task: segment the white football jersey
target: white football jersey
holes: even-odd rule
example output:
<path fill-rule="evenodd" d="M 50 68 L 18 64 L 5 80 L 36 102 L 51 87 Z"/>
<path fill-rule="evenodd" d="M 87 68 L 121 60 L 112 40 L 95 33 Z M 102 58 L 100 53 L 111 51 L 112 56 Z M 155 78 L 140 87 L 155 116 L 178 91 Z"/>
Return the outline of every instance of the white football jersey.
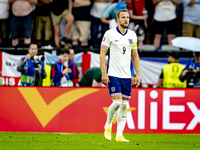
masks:
<path fill-rule="evenodd" d="M 102 40 L 101 46 L 106 47 L 104 48 L 109 48 L 108 54 L 107 71 L 108 76 L 112 76 L 122 78 L 131 78 L 130 63 L 131 65 L 131 50 L 133 49 L 137 49 L 137 37 L 134 31 L 127 29 L 126 33 L 124 35 L 119 31 L 118 27 L 106 31 Z"/>

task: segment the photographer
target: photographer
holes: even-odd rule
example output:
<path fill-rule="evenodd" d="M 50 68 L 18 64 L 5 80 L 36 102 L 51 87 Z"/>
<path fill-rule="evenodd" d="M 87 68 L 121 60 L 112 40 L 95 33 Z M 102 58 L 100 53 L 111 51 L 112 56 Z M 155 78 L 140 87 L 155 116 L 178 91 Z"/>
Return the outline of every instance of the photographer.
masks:
<path fill-rule="evenodd" d="M 24 86 L 42 86 L 42 78 L 43 80 L 46 76 L 46 73 L 44 67 L 44 62 L 42 61 L 41 60 L 43 56 L 36 56 L 38 52 L 38 49 L 36 44 L 32 44 L 29 46 L 28 53 L 25 57 L 21 58 L 20 62 L 19 62 L 17 67 L 17 71 L 21 72 L 21 85 Z"/>
<path fill-rule="evenodd" d="M 182 82 L 185 80 L 187 80 L 187 87 L 190 88 L 200 88 L 200 52 L 193 52 L 194 59 L 193 60 L 189 60 L 189 61 L 185 68 L 182 72 L 180 76 L 181 77 L 179 77 Z"/>

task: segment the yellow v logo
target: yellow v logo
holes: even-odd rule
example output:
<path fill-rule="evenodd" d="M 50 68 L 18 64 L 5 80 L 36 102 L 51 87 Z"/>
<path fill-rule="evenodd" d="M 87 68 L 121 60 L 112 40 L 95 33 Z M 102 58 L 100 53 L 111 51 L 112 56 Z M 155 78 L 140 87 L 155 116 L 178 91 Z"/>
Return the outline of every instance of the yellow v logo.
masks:
<path fill-rule="evenodd" d="M 64 93 L 56 98 L 48 105 L 46 103 L 36 88 L 27 88 L 19 87 L 18 89 L 28 104 L 39 121 L 44 128 L 60 111 L 61 111 L 66 107 L 68 106 L 79 99 L 87 95 L 98 91 L 98 89 L 90 88 L 82 88 L 77 89 Z"/>

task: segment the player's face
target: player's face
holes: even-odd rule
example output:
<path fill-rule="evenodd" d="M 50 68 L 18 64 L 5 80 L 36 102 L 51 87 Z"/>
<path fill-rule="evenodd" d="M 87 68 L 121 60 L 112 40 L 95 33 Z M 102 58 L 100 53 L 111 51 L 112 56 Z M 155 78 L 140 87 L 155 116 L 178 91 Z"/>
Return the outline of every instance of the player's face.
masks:
<path fill-rule="evenodd" d="M 64 62 L 69 60 L 69 54 L 65 53 L 63 54 L 61 54 L 61 59 L 63 63 L 64 63 Z"/>
<path fill-rule="evenodd" d="M 129 24 L 129 14 L 126 12 L 120 12 L 118 20 L 119 25 L 124 28 L 128 28 Z"/>
<path fill-rule="evenodd" d="M 30 55 L 32 56 L 30 57 L 37 55 L 38 51 L 37 45 L 35 44 L 31 44 L 29 50 L 28 50 Z"/>

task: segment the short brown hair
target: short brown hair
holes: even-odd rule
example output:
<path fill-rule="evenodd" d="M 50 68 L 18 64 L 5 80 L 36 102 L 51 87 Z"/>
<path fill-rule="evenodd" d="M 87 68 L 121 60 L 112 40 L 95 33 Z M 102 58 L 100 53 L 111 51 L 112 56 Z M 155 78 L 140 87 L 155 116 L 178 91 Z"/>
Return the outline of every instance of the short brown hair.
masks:
<path fill-rule="evenodd" d="M 69 49 L 68 47 L 63 47 L 65 48 L 62 48 L 60 53 L 62 54 L 66 54 L 64 53 L 69 54 L 70 54 Z"/>
<path fill-rule="evenodd" d="M 128 11 L 124 9 L 120 9 L 122 10 L 117 11 L 117 17 L 118 19 L 121 12 L 127 12 L 128 14 Z"/>

